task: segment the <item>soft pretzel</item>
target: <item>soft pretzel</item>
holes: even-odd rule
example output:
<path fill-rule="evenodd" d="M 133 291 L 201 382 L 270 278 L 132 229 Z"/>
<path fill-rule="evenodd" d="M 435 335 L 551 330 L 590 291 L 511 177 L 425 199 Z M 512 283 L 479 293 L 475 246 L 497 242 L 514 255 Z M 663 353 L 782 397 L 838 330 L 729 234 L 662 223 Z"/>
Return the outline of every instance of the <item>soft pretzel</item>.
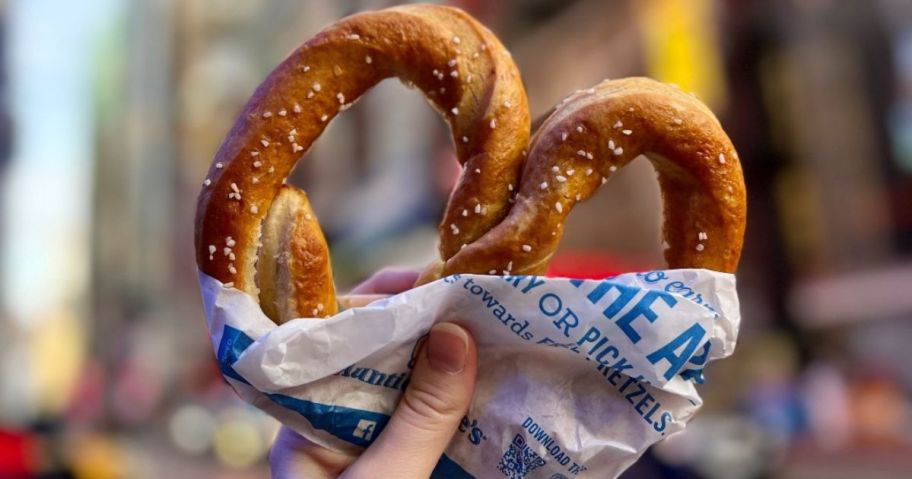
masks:
<path fill-rule="evenodd" d="M 703 268 L 724 272 L 735 272 L 742 246 L 746 214 L 745 186 L 737 154 L 716 118 L 704 104 L 674 87 L 642 77 L 603 82 L 595 87 L 572 95 L 550 115 L 533 137 L 515 204 L 503 222 L 448 260 L 442 269 L 442 274 L 457 272 L 531 274 L 543 273 L 560 240 L 565 219 L 575 205 L 585 200 L 619 168 L 641 154 L 649 159 L 658 173 L 664 204 L 663 234 L 666 260 L 670 268 Z"/>
<path fill-rule="evenodd" d="M 327 244 L 305 193 L 288 185 L 283 185 L 271 205 L 262 225 L 261 242 L 256 266 L 261 308 L 268 317 L 288 319 L 304 315 L 316 317 L 332 315 L 337 312 L 334 284 Z"/>
<path fill-rule="evenodd" d="M 396 77 L 419 88 L 449 123 L 463 172 L 451 196 L 439 228 L 441 260 L 446 260 L 503 219 L 521 168 L 530 130 L 527 101 L 517 69 L 501 43 L 486 29 L 461 10 L 440 6 L 414 5 L 352 15 L 328 27 L 297 49 L 267 77 L 250 99 L 215 156 L 198 200 L 195 240 L 198 264 L 202 272 L 271 304 L 263 308 L 278 323 L 297 316 L 326 316 L 332 313 L 335 303 L 325 241 L 303 197 L 282 185 L 289 172 L 335 115 L 349 107 L 360 95 L 384 78 Z M 261 237 L 265 220 L 267 234 Z M 307 236 L 295 244 L 296 237 Z M 293 219 L 293 226 L 283 224 Z"/>

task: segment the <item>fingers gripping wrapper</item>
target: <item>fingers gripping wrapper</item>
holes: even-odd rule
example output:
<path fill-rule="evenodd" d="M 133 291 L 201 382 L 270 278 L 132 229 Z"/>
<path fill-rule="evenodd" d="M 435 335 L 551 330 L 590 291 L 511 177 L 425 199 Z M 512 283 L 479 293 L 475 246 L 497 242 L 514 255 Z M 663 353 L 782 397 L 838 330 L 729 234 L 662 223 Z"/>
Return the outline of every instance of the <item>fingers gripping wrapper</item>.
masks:
<path fill-rule="evenodd" d="M 619 169 L 641 154 L 646 156 L 657 170 L 664 203 L 663 235 L 666 260 L 670 268 L 702 268 L 723 272 L 735 272 L 741 251 L 746 214 L 745 186 L 737 154 L 718 121 L 705 105 L 674 87 L 643 78 L 604 81 L 595 87 L 570 96 L 548 117 L 533 138 L 515 204 L 503 222 L 448 260 L 443 269 L 444 274 L 459 272 L 485 273 L 505 270 L 513 274 L 542 274 L 562 237 L 564 220 L 575 205 L 587 199 Z"/>
<path fill-rule="evenodd" d="M 463 173 L 451 195 L 440 226 L 440 252 L 443 262 L 501 221 L 506 215 L 528 141 L 529 123 L 527 101 L 516 67 L 499 41 L 486 29 L 460 10 L 440 6 L 414 5 L 354 15 L 329 26 L 290 55 L 256 90 L 215 156 L 198 202 L 195 240 L 198 266 L 204 273 L 258 298 L 269 318 L 280 323 L 299 316 L 328 316 L 337 312 L 326 243 L 302 192 L 282 184 L 299 158 L 304 155 L 332 118 L 346 109 L 366 91 L 384 78 L 396 77 L 419 88 L 449 123 Z"/>

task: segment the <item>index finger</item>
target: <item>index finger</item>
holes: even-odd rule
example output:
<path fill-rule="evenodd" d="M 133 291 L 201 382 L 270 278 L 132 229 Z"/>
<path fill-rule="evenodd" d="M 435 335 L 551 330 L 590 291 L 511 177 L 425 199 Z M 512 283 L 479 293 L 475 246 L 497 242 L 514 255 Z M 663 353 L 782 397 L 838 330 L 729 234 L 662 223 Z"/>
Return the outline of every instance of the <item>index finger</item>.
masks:
<path fill-rule="evenodd" d="M 384 268 L 374 274 L 365 281 L 355 287 L 351 290 L 350 294 L 398 294 L 413 287 L 418 277 L 419 273 L 413 270 L 394 268 Z"/>
<path fill-rule="evenodd" d="M 354 294 L 338 297 L 337 301 L 341 309 L 348 309 L 366 306 L 375 301 L 388 297 L 390 295 L 376 294 Z"/>

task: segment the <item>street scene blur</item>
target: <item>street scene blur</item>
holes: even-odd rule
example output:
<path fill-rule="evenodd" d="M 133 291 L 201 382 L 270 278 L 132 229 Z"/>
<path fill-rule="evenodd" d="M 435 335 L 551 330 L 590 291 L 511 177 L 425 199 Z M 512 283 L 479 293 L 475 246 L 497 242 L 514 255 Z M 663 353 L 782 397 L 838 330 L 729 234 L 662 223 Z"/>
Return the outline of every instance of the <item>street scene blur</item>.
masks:
<path fill-rule="evenodd" d="M 207 336 L 193 251 L 193 218 L 198 192 L 213 155 L 254 88 L 287 54 L 327 24 L 355 12 L 397 4 L 380 0 L 82 0 L 0 0 L 0 478 L 268 478 L 266 456 L 279 423 L 239 399 L 221 377 Z M 687 429 L 654 446 L 623 478 L 912 478 L 912 225 L 912 3 L 905 0 L 452 0 L 494 31 L 510 51 L 522 74 L 534 120 L 570 93 L 608 78 L 647 75 L 693 93 L 716 113 L 739 153 L 748 191 L 747 234 L 737 278 L 743 319 L 736 353 L 706 369 L 705 405 Z M 446 124 L 417 92 L 388 79 L 331 123 L 288 180 L 307 191 L 329 243 L 337 288 L 345 291 L 385 265 L 421 268 L 436 257 L 436 226 L 459 168 Z M 587 279 L 662 267 L 660 191 L 650 162 L 639 157 L 571 214 L 549 275 Z"/>

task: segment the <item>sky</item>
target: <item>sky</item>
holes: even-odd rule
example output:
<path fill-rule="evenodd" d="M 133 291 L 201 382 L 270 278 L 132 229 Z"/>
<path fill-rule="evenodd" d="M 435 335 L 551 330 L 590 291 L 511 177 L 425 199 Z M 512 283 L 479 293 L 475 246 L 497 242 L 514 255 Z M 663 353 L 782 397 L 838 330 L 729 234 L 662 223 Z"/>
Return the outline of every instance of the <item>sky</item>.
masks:
<path fill-rule="evenodd" d="M 2 304 L 13 320 L 26 327 L 35 326 L 42 318 L 59 310 L 76 307 L 87 286 L 89 267 L 89 231 L 93 148 L 91 78 L 94 51 L 105 34 L 110 31 L 122 10 L 123 0 L 87 0 L 73 1 L 41 0 L 16 0 L 7 4 L 9 96 L 13 127 L 13 153 L 3 192 L 2 284 Z"/>

